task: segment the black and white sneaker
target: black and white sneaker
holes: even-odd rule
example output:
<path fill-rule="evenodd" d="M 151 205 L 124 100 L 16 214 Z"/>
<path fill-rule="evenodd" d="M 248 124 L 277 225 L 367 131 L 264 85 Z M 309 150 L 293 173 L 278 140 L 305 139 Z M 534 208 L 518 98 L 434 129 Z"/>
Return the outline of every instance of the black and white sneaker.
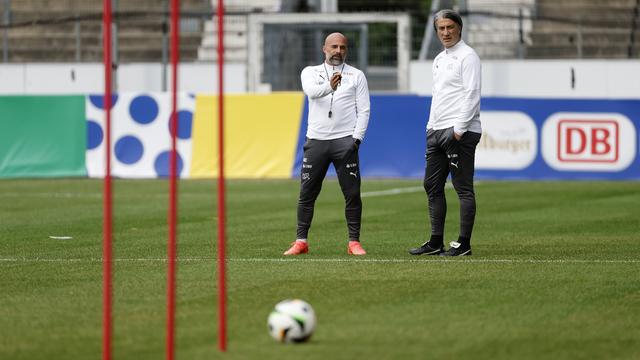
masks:
<path fill-rule="evenodd" d="M 412 255 L 438 255 L 444 253 L 444 246 L 437 247 L 433 247 L 428 243 L 430 242 L 425 242 L 423 245 L 417 248 L 410 249 L 409 252 Z"/>
<path fill-rule="evenodd" d="M 450 249 L 445 252 L 440 253 L 440 256 L 468 256 L 472 255 L 471 247 L 467 245 L 466 247 L 461 244 L 461 243 L 455 241 L 451 241 L 453 242 L 450 242 Z"/>

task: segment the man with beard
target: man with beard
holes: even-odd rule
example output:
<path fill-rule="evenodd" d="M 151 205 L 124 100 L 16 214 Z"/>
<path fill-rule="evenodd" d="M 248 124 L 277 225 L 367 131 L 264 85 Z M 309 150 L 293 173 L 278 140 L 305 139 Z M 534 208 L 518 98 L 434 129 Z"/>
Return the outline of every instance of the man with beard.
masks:
<path fill-rule="evenodd" d="M 345 202 L 345 214 L 348 230 L 347 253 L 351 255 L 363 255 L 367 254 L 360 244 L 360 231 L 362 207 L 360 192 L 361 183 L 358 151 L 367 129 L 370 111 L 370 101 L 367 81 L 362 71 L 346 64 L 347 40 L 342 33 L 332 33 L 326 37 L 323 49 L 325 60 L 321 65 L 305 67 L 301 74 L 302 88 L 309 101 L 308 122 L 301 174 L 301 184 L 297 210 L 297 239 L 283 255 L 293 255 L 306 254 L 308 250 L 307 239 L 313 216 L 315 202 L 321 190 L 322 183 L 330 164 L 334 165 Z"/>

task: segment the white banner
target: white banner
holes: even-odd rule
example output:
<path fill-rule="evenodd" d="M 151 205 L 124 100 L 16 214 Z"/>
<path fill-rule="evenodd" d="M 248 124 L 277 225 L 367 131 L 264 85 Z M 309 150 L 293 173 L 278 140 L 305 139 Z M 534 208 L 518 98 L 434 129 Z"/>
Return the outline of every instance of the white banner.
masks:
<path fill-rule="evenodd" d="M 171 113 L 171 93 L 122 93 L 115 97 L 111 113 L 112 135 L 111 173 L 115 177 L 138 178 L 154 178 L 169 175 L 169 156 L 171 149 L 170 117 Z M 86 164 L 88 177 L 103 177 L 105 173 L 105 132 L 106 114 L 103 108 L 102 95 L 86 96 L 87 141 Z M 180 177 L 188 177 L 191 159 L 191 145 L 193 118 L 195 110 L 195 96 L 180 92 L 178 96 L 178 133 L 177 137 L 178 169 Z"/>

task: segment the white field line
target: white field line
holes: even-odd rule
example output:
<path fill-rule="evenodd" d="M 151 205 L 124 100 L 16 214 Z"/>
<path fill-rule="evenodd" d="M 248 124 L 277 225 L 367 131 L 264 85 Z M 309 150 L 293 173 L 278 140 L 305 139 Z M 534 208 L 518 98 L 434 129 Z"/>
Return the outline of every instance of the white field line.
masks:
<path fill-rule="evenodd" d="M 360 197 L 374 197 L 392 195 L 407 193 L 424 192 L 424 188 L 421 186 L 416 186 L 414 187 L 396 188 L 385 190 L 377 191 L 363 192 Z"/>
<path fill-rule="evenodd" d="M 386 190 L 365 192 L 361 193 L 361 197 L 375 197 L 380 196 L 395 195 L 399 194 L 408 193 L 425 192 L 424 186 L 414 186 L 412 187 L 394 188 Z M 445 189 L 449 189 L 453 188 L 453 187 L 450 181 L 445 184 Z M 475 182 L 474 185 L 477 185 L 481 182 Z"/>
<path fill-rule="evenodd" d="M 432 264 L 453 263 L 507 263 L 524 264 L 528 263 L 539 264 L 578 264 L 582 263 L 591 264 L 623 263 L 640 264 L 640 259 L 601 260 L 595 259 L 483 259 L 459 258 L 453 259 L 449 258 L 445 259 L 439 258 L 437 260 L 433 258 L 407 259 L 365 259 L 343 258 L 327 258 L 317 259 L 303 257 L 305 258 L 229 258 L 226 262 L 233 262 L 280 263 L 310 262 L 317 263 L 368 263 L 372 264 L 381 263 L 428 263 Z M 102 258 L 17 258 L 0 258 L 0 264 L 5 263 L 82 263 L 103 263 Z M 167 258 L 115 258 L 113 262 L 167 262 Z M 216 262 L 217 258 L 178 258 L 177 262 Z"/>
<path fill-rule="evenodd" d="M 0 193 L 0 198 L 5 197 L 11 198 L 18 197 L 54 198 L 102 198 L 103 194 L 101 192 L 95 193 L 74 193 L 66 192 L 54 193 L 50 192 L 38 193 L 18 193 L 14 192 L 12 193 L 6 192 L 4 193 Z M 394 188 L 385 190 L 364 192 L 361 193 L 361 197 L 374 197 L 394 195 L 408 193 L 424 192 L 425 191 L 423 186 L 414 186 L 410 187 Z M 147 198 L 152 197 L 165 197 L 169 194 L 154 194 L 150 195 L 143 195 Z M 187 194 L 180 194 L 180 196 L 202 196 L 199 194 L 194 194 L 191 193 Z M 448 181 L 444 188 L 452 188 L 452 184 Z M 479 184 L 479 182 L 475 182 L 475 186 Z M 136 195 L 129 195 L 132 197 L 136 197 Z"/>
<path fill-rule="evenodd" d="M 0 193 L 0 198 L 4 197 L 11 198 L 19 197 L 52 198 L 102 198 L 103 194 L 101 193 L 71 193 L 67 192 L 55 193 L 48 192 L 40 193 L 17 193 Z M 385 190 L 377 191 L 364 192 L 360 195 L 363 197 L 372 197 L 392 195 L 407 193 L 424 192 L 424 188 L 421 186 L 413 186 L 415 187 L 394 188 Z M 169 195 L 165 193 L 163 194 L 139 195 L 145 197 L 166 197 Z M 201 194 L 183 193 L 179 196 L 201 196 Z M 446 187 L 450 188 L 451 184 L 447 182 Z M 134 197 L 138 197 L 134 194 L 129 196 Z"/>
<path fill-rule="evenodd" d="M 60 193 L 48 192 L 36 193 L 31 193 L 23 192 L 25 193 L 18 192 L 14 192 L 10 193 L 6 192 L 4 193 L 0 193 L 0 198 L 5 197 L 10 198 L 8 197 L 15 198 L 15 197 L 22 198 L 27 198 L 25 197 L 34 198 L 102 198 L 102 193 L 72 193 L 64 192 Z"/>

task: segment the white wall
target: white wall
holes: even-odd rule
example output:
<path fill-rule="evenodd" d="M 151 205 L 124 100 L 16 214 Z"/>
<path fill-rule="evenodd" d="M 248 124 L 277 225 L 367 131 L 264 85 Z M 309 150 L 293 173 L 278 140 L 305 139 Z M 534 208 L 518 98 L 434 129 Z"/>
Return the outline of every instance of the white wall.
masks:
<path fill-rule="evenodd" d="M 59 94 L 77 94 L 100 93 L 104 92 L 104 70 L 102 64 L 98 63 L 48 64 L 28 63 L 24 64 L 0 64 L 0 94 L 9 95 L 36 94 L 40 95 Z M 162 65 L 158 63 L 121 64 L 117 72 L 117 91 L 133 91 L 156 92 L 162 91 Z M 180 65 L 178 75 L 178 90 L 182 92 L 203 93 L 217 93 L 218 88 L 217 65 L 212 63 L 190 63 Z M 225 81 L 225 91 L 232 93 L 241 93 L 246 92 L 246 64 L 226 64 L 224 73 Z M 167 90 L 171 89 L 170 67 L 167 67 Z"/>
<path fill-rule="evenodd" d="M 542 98 L 591 98 L 614 99 L 640 99 L 640 62 L 635 60 L 486 60 L 482 62 L 483 96 Z M 103 66 L 98 63 L 62 64 L 0 64 L 0 94 L 8 95 L 35 94 L 75 94 L 102 93 L 104 89 Z M 118 91 L 134 91 L 155 92 L 162 91 L 162 66 L 158 63 L 122 64 L 117 71 Z M 179 65 L 179 91 L 197 93 L 217 93 L 217 65 L 212 63 L 191 63 Z M 412 61 L 410 65 L 409 88 L 410 93 L 430 96 L 432 84 L 431 62 Z M 226 64 L 225 69 L 225 91 L 232 93 L 247 93 L 247 69 L 245 64 Z M 575 88 L 571 88 L 571 69 L 575 70 Z M 170 90 L 170 76 L 166 76 Z"/>
<path fill-rule="evenodd" d="M 640 99 L 640 62 L 636 60 L 495 60 L 484 60 L 482 64 L 482 96 L 542 98 L 589 98 L 612 99 Z M 432 61 L 419 62 L 414 60 L 410 65 L 410 92 L 422 95 L 431 95 L 432 81 L 431 67 Z M 575 76 L 575 88 L 571 87 L 571 72 L 573 68 Z"/>

